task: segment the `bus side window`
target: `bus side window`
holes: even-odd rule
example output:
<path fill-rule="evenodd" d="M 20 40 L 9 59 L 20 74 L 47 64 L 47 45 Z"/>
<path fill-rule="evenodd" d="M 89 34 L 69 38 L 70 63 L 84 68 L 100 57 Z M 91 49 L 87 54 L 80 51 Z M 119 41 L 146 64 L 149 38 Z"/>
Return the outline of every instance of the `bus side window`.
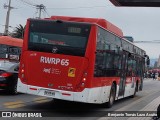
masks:
<path fill-rule="evenodd" d="M 117 54 L 115 54 L 114 59 L 114 68 L 119 70 L 120 68 L 121 70 L 121 63 L 122 65 L 121 60 L 121 56 L 120 56 Z"/>
<path fill-rule="evenodd" d="M 103 63 L 104 58 L 104 54 L 99 51 L 97 51 L 96 56 L 95 65 L 94 76 L 98 77 L 102 76 L 103 65 L 104 61 Z"/>
<path fill-rule="evenodd" d="M 128 58 L 128 65 L 127 76 L 132 76 L 132 59 L 130 58 Z"/>
<path fill-rule="evenodd" d="M 136 74 L 137 64 L 136 66 L 137 62 L 136 60 L 132 60 L 132 65 L 133 65 L 132 69 L 133 67 L 132 72 L 132 76 L 136 76 Z"/>

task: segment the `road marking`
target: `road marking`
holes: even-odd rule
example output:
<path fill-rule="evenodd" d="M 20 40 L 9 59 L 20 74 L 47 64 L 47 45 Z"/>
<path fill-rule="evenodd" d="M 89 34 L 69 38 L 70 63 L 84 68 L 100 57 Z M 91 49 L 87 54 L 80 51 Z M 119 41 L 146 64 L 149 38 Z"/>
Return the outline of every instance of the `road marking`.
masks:
<path fill-rule="evenodd" d="M 16 108 L 20 108 L 25 106 L 25 104 L 18 104 L 16 105 L 7 106 L 4 108 L 13 108 L 11 109 Z"/>
<path fill-rule="evenodd" d="M 39 98 L 34 98 L 33 102 L 37 103 L 41 103 L 48 102 L 51 100 L 45 97 L 37 97 Z"/>
<path fill-rule="evenodd" d="M 16 101 L 14 102 L 7 102 L 3 104 L 5 107 L 6 108 L 18 108 L 26 106 L 25 105 L 23 101 Z"/>
<path fill-rule="evenodd" d="M 51 101 L 49 100 L 45 99 L 47 100 L 43 99 L 45 100 L 41 100 L 33 101 L 37 103 L 43 103 Z"/>
<path fill-rule="evenodd" d="M 18 108 L 26 106 L 26 104 L 31 102 L 36 103 L 43 103 L 48 102 L 52 99 L 49 99 L 45 97 L 36 97 L 38 98 L 34 98 L 32 101 L 28 102 L 21 101 L 19 100 L 20 101 L 7 102 L 3 103 L 3 106 L 6 108 L 13 108 L 11 109 L 15 108 Z"/>
<path fill-rule="evenodd" d="M 25 103 L 22 101 L 16 101 L 14 102 L 7 102 L 3 104 L 6 106 L 13 105 Z"/>
<path fill-rule="evenodd" d="M 45 97 L 36 97 L 38 98 L 34 98 L 34 100 L 39 100 L 48 99 Z"/>

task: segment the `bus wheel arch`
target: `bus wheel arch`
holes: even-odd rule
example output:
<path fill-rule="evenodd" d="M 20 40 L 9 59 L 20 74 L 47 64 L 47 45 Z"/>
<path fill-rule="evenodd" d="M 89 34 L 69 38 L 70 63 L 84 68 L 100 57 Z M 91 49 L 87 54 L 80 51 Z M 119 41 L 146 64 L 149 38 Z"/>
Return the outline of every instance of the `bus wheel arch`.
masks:
<path fill-rule="evenodd" d="M 136 80 L 136 83 L 133 95 L 131 95 L 131 98 L 134 98 L 136 96 L 136 92 L 138 92 L 138 80 Z"/>
<path fill-rule="evenodd" d="M 109 100 L 106 104 L 107 108 L 111 108 L 114 103 L 116 96 L 116 86 L 117 88 L 115 80 L 112 84 L 110 91 Z"/>

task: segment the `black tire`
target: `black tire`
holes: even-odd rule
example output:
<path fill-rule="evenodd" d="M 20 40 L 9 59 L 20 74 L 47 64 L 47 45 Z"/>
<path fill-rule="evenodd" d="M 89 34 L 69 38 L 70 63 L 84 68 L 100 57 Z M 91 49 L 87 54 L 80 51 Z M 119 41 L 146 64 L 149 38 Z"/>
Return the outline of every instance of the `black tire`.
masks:
<path fill-rule="evenodd" d="M 60 107 L 64 108 L 64 104 L 66 106 L 67 104 L 68 106 L 67 101 L 59 99 L 57 99 L 53 98 L 52 102 L 54 106 L 60 108 Z"/>
<path fill-rule="evenodd" d="M 13 95 L 14 95 L 18 94 L 17 89 L 17 79 L 14 79 L 9 89 L 9 93 Z"/>
<path fill-rule="evenodd" d="M 111 108 L 115 100 L 116 92 L 116 87 L 114 83 L 113 82 L 111 88 L 110 92 L 109 101 L 106 103 L 107 107 L 107 108 Z"/>
<path fill-rule="evenodd" d="M 157 117 L 160 118 L 160 103 L 157 109 Z"/>
<path fill-rule="evenodd" d="M 54 104 L 60 104 L 65 101 L 62 100 L 53 98 L 52 101 Z"/>

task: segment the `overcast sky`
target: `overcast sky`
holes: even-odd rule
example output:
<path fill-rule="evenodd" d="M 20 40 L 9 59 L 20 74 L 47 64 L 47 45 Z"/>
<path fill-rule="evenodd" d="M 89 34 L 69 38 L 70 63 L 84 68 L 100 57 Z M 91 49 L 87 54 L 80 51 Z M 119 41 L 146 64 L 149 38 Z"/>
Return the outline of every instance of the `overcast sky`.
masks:
<path fill-rule="evenodd" d="M 46 6 L 46 13 L 42 13 L 42 17 L 48 17 L 54 15 L 72 16 L 89 17 L 100 18 L 104 18 L 111 22 L 123 30 L 124 35 L 133 36 L 134 40 L 137 41 L 145 41 L 160 40 L 160 8 L 148 8 L 142 7 L 144 8 L 126 7 L 116 7 L 109 2 L 109 0 L 12 0 L 11 6 L 16 8 L 11 10 L 10 15 L 10 23 L 11 29 L 10 27 L 9 31 L 12 31 L 14 27 L 15 27 L 20 24 L 25 25 L 27 17 L 28 18 L 34 18 L 38 16 L 37 10 L 36 9 L 33 5 L 37 5 L 42 4 Z M 160 54 L 160 42 L 159 44 L 151 43 L 138 43 L 140 44 L 135 44 L 137 45 L 145 50 L 150 57 L 151 58 L 158 58 Z M 7 9 L 3 8 L 4 4 L 8 4 L 8 0 L 0 0 L 0 32 L 4 32 L 4 27 L 6 16 Z M 30 5 L 28 4 L 23 1 L 25 1 L 32 4 Z"/>

